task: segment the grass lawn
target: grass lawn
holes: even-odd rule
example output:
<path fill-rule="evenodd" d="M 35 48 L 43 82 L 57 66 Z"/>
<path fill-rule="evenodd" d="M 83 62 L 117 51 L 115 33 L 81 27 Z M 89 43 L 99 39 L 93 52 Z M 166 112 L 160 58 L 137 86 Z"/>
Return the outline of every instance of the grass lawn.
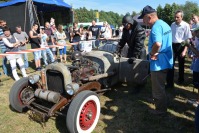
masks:
<path fill-rule="evenodd" d="M 161 117 L 150 115 L 148 111 L 149 108 L 154 108 L 154 105 L 146 100 L 151 97 L 151 86 L 150 77 L 148 78 L 148 82 L 146 86 L 137 94 L 133 94 L 133 86 L 116 85 L 112 90 L 100 96 L 101 106 L 101 112 L 100 119 L 93 133 L 194 133 L 194 113 L 195 109 L 193 106 L 186 103 L 187 98 L 196 98 L 197 94 L 197 89 L 193 93 L 192 80 L 192 75 L 189 69 L 190 63 L 190 59 L 186 59 L 185 79 L 185 83 L 182 85 L 175 84 L 175 88 L 166 90 L 168 98 L 168 115 L 164 117 Z M 53 118 L 49 119 L 43 128 L 41 124 L 29 119 L 28 114 L 29 112 L 22 114 L 15 112 L 10 109 L 9 102 L 9 92 L 11 87 L 14 82 L 12 78 L 2 75 L 0 78 L 3 82 L 0 82 L 0 132 L 3 133 L 57 133 L 59 132 L 64 133 L 68 133 L 65 125 L 66 121 L 64 117 Z M 35 73 L 34 67 L 34 63 L 31 61 L 33 58 L 32 54 L 29 54 L 30 67 L 28 75 Z M 177 81 L 177 72 L 175 75 L 175 81 Z M 1 73 L 3 68 L 0 68 Z"/>

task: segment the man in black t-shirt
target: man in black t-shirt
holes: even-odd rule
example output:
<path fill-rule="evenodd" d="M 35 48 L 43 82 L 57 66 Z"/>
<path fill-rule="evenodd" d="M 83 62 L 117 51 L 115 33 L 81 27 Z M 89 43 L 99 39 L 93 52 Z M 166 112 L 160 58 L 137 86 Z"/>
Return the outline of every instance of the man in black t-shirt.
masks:
<path fill-rule="evenodd" d="M 95 20 L 92 21 L 92 26 L 90 26 L 89 31 L 93 32 L 92 33 L 92 39 L 98 39 L 100 30 L 98 26 L 96 24 Z M 93 47 L 96 48 L 94 47 L 99 47 L 99 40 L 95 40 L 97 41 L 93 41 Z"/>
<path fill-rule="evenodd" d="M 97 26 L 95 21 L 93 19 L 92 23 L 92 27 L 91 25 L 89 30 L 92 32 L 92 37 L 93 39 L 97 39 L 99 35 L 99 31 L 100 31 L 98 26 Z"/>

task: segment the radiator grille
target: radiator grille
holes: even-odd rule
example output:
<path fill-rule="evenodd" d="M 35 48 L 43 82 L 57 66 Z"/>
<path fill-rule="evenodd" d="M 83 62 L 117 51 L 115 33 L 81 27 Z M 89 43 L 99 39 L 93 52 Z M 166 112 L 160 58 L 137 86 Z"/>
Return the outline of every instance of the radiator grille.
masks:
<path fill-rule="evenodd" d="M 48 90 L 54 91 L 59 93 L 62 94 L 66 94 L 64 85 L 64 78 L 62 74 L 63 73 L 58 72 L 60 71 L 52 70 L 47 70 L 46 73 L 46 77 Z"/>

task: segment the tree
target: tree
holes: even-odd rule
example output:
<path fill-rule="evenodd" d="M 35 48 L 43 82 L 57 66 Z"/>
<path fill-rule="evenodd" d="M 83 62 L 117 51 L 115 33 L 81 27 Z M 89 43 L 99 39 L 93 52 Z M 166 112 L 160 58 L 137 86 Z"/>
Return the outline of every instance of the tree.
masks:
<path fill-rule="evenodd" d="M 157 11 L 158 17 L 166 22 L 170 25 L 171 25 L 171 24 L 174 20 L 174 16 L 176 11 L 178 10 L 182 10 L 184 12 L 184 16 L 183 20 L 187 22 L 191 19 L 191 15 L 194 14 L 199 14 L 199 8 L 197 3 L 196 2 L 192 2 L 188 1 L 184 4 L 186 5 L 179 5 L 175 3 L 171 4 L 173 5 L 167 4 L 162 8 L 162 7 L 160 4 L 157 8 Z"/>
<path fill-rule="evenodd" d="M 199 7 L 197 3 L 196 2 L 186 1 L 185 5 L 182 6 L 182 9 L 184 13 L 184 19 L 186 22 L 190 22 L 189 21 L 191 18 L 192 14 L 194 14 L 198 15 L 199 13 Z"/>
<path fill-rule="evenodd" d="M 83 8 L 75 9 L 74 10 L 74 21 L 77 22 L 91 22 L 96 17 L 95 14 L 97 10 L 93 10 L 91 9 L 90 11 L 88 10 L 84 7 Z M 117 26 L 121 24 L 122 22 L 122 17 L 124 16 L 117 14 L 119 13 L 115 13 L 111 11 L 110 12 L 100 11 L 99 12 L 99 17 L 100 21 L 106 21 L 110 24 Z"/>
<path fill-rule="evenodd" d="M 132 17 L 133 16 L 137 15 L 137 12 L 133 11 L 132 13 Z"/>

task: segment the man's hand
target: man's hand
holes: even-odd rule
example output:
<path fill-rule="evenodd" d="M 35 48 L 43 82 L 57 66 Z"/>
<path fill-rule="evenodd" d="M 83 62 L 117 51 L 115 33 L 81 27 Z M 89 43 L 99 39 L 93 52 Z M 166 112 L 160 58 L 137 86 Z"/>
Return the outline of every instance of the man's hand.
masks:
<path fill-rule="evenodd" d="M 160 53 L 156 53 L 152 55 L 150 54 L 151 57 L 149 58 L 152 60 L 157 60 L 158 58 L 158 54 Z"/>
<path fill-rule="evenodd" d="M 14 47 L 19 47 L 20 46 L 20 42 L 16 42 L 15 44 L 14 42 Z"/>
<path fill-rule="evenodd" d="M 24 42 L 20 42 L 21 46 L 24 46 L 26 43 L 26 41 L 22 41 Z"/>
<path fill-rule="evenodd" d="M 116 52 L 115 50 L 115 54 L 117 54 L 120 58 L 121 54 L 121 49 L 117 47 Z"/>
<path fill-rule="evenodd" d="M 137 59 L 134 57 L 130 58 L 129 57 L 128 62 L 129 64 L 133 64 L 133 62 Z"/>
<path fill-rule="evenodd" d="M 185 46 L 189 45 L 191 41 L 188 39 L 186 40 L 181 42 L 181 45 L 184 46 Z"/>

